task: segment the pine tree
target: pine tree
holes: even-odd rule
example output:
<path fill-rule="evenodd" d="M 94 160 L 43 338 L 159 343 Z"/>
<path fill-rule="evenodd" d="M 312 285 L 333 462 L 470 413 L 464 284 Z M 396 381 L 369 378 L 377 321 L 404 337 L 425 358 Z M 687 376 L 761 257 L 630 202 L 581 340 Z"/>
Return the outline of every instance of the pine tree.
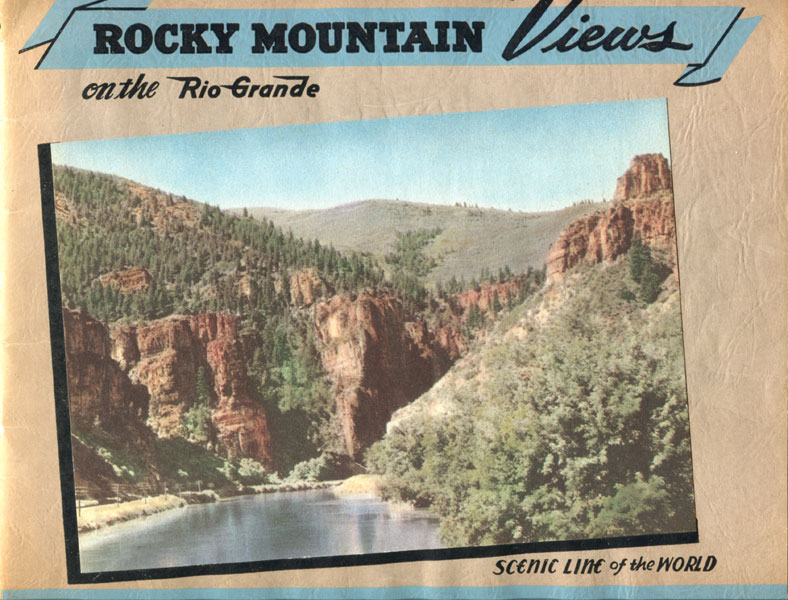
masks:
<path fill-rule="evenodd" d="M 630 274 L 633 280 L 640 282 L 647 260 L 647 249 L 643 244 L 640 235 L 635 235 L 630 246 L 629 257 L 629 268 Z"/>
<path fill-rule="evenodd" d="M 497 291 L 496 290 L 493 294 L 492 312 L 493 316 L 497 315 L 501 310 L 502 308 Z"/>

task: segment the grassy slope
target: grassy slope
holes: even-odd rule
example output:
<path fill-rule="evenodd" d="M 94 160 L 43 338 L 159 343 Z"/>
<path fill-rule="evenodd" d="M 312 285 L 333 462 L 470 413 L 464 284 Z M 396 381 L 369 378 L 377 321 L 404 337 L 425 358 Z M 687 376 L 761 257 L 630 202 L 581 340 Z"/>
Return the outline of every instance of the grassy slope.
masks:
<path fill-rule="evenodd" d="M 428 276 L 429 282 L 463 276 L 468 280 L 479 275 L 482 268 L 487 267 L 494 273 L 506 265 L 516 272 L 524 271 L 529 266 L 541 268 L 550 245 L 567 225 L 578 218 L 604 207 L 602 203 L 573 206 L 558 211 L 539 213 L 512 212 L 494 209 L 480 209 L 385 200 L 367 200 L 323 210 L 291 211 L 274 208 L 251 208 L 248 213 L 257 218 L 266 217 L 284 229 L 291 229 L 296 236 L 332 244 L 339 250 L 356 250 L 370 252 L 379 259 L 392 250 L 397 232 L 440 227 L 444 230 L 427 249 L 427 254 L 436 258 L 438 265 Z"/>

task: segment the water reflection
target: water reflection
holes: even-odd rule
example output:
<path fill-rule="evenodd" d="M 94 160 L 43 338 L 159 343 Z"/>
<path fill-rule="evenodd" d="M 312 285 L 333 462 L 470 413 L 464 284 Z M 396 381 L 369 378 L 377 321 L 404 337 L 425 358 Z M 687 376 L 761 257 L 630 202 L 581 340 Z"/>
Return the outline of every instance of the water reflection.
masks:
<path fill-rule="evenodd" d="M 81 572 L 94 572 L 309 557 L 441 548 L 438 536 L 438 519 L 423 511 L 393 512 L 386 503 L 366 498 L 337 499 L 330 490 L 312 490 L 237 498 L 209 505 L 195 505 L 115 526 L 110 529 L 79 535 Z"/>

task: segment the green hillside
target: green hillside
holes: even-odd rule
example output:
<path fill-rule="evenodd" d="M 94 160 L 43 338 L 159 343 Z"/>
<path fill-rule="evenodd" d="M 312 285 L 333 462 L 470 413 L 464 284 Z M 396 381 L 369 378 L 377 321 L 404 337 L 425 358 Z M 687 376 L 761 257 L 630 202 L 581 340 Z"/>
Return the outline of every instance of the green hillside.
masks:
<path fill-rule="evenodd" d="M 53 173 L 57 220 L 57 238 L 63 305 L 108 324 L 119 322 L 143 322 L 176 314 L 193 314 L 209 311 L 235 314 L 244 338 L 253 340 L 255 349 L 244 356 L 254 397 L 265 407 L 277 448 L 277 466 L 284 474 L 297 462 L 313 457 L 335 440 L 330 438 L 332 412 L 326 377 L 319 363 L 313 337 L 309 333 L 310 316 L 292 305 L 288 285 L 291 273 L 309 266 L 334 290 L 352 292 L 384 286 L 382 271 L 370 257 L 355 253 L 344 253 L 298 238 L 269 223 L 231 215 L 213 207 L 144 186 L 116 176 L 56 166 Z M 102 276 L 123 271 L 130 266 L 148 274 L 150 281 L 138 289 L 122 291 L 119 286 L 103 283 Z M 104 431 L 85 432 L 98 439 Z"/>
<path fill-rule="evenodd" d="M 578 218 L 605 207 L 604 203 L 582 203 L 553 212 L 531 213 L 516 212 L 485 208 L 433 205 L 391 200 L 367 200 L 323 210 L 290 211 L 276 208 L 248 208 L 249 215 L 259 219 L 268 219 L 286 231 L 291 229 L 296 237 L 318 240 L 339 250 L 369 252 L 379 260 L 392 251 L 399 233 L 440 228 L 440 232 L 425 249 L 425 254 L 437 264 L 424 278 L 427 283 L 446 282 L 453 278 L 471 280 L 487 269 L 494 273 L 508 265 L 514 273 L 523 273 L 530 267 L 537 269 L 542 268 L 549 247 L 567 225 Z"/>
<path fill-rule="evenodd" d="M 392 416 L 386 436 L 367 451 L 369 471 L 384 476 L 389 497 L 434 509 L 442 518 L 441 536 L 448 545 L 494 544 L 680 532 L 694 530 L 692 478 L 678 287 L 672 275 L 664 280 L 664 265 L 640 247 L 633 247 L 627 260 L 614 265 L 583 266 L 575 271 L 562 289 L 548 286 L 513 310 L 427 393 Z M 642 283 L 654 279 L 655 291 Z"/>

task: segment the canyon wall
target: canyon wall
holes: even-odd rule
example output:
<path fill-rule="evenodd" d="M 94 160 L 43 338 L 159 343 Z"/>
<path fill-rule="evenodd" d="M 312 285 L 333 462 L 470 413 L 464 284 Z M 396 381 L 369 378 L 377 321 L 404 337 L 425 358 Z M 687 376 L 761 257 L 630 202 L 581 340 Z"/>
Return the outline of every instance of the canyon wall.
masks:
<path fill-rule="evenodd" d="M 112 357 L 127 370 L 132 381 L 142 384 L 150 393 L 148 424 L 159 437 L 184 436 L 182 422 L 185 414 L 197 401 L 197 378 L 201 369 L 210 389 L 211 422 L 213 426 L 217 453 L 234 457 L 250 457 L 270 466 L 273 459 L 267 420 L 262 408 L 251 398 L 245 364 L 244 350 L 238 334 L 235 317 L 227 314 L 208 313 L 190 316 L 177 315 L 135 326 L 119 325 L 112 329 Z"/>
<path fill-rule="evenodd" d="M 197 380 L 200 369 L 209 384 L 211 419 L 215 439 L 211 441 L 217 454 L 235 457 L 249 457 L 271 466 L 273 457 L 266 416 L 261 407 L 251 398 L 242 348 L 234 316 L 211 313 L 192 316 L 174 316 L 137 326 L 117 325 L 110 331 L 102 324 L 79 312 L 66 309 L 63 313 L 67 355 L 67 367 L 71 416 L 74 423 L 94 426 L 145 442 L 152 434 L 162 438 L 186 435 L 183 427 L 184 415 L 197 401 Z"/>
<path fill-rule="evenodd" d="M 110 328 L 76 311 L 65 310 L 64 317 L 67 343 L 72 417 L 88 424 L 134 423 L 133 431 L 127 428 L 122 435 L 138 438 L 188 436 L 183 426 L 186 414 L 198 401 L 197 381 L 200 370 L 209 387 L 212 429 L 211 449 L 222 455 L 253 458 L 270 467 L 275 461 L 266 415 L 250 394 L 245 361 L 256 346 L 256 340 L 244 340 L 238 333 L 236 320 L 232 315 L 211 313 L 192 316 L 177 315 L 137 325 L 117 324 Z M 323 366 L 332 383 L 335 405 L 341 421 L 347 454 L 360 460 L 363 450 L 382 435 L 391 414 L 429 389 L 466 349 L 464 338 L 449 325 L 432 331 L 423 320 L 409 320 L 399 299 L 389 296 L 366 293 L 334 296 L 313 306 L 310 312 Z M 458 301 L 461 311 L 473 304 L 486 306 L 485 301 L 493 302 L 491 294 L 478 292 Z M 506 294 L 500 290 L 499 297 L 505 302 Z"/>
<path fill-rule="evenodd" d="M 434 334 L 422 320 L 407 320 L 400 299 L 388 296 L 362 293 L 357 296 L 342 294 L 315 306 L 314 322 L 322 363 L 332 382 L 336 405 L 342 424 L 347 453 L 355 459 L 360 459 L 365 448 L 381 437 L 392 412 L 414 400 L 442 376 L 457 357 L 459 351 L 456 339 L 448 330 Z"/>
<path fill-rule="evenodd" d="M 115 439 L 121 440 L 134 456 L 150 465 L 154 479 L 156 475 L 153 458 L 155 436 L 145 423 L 150 395 L 144 386 L 133 383 L 117 363 L 110 357 L 111 343 L 106 326 L 81 312 L 65 309 L 63 315 L 66 355 L 67 382 L 70 408 L 75 485 L 79 488 L 86 486 L 99 495 L 110 495 L 120 474 L 95 451 L 83 443 L 82 436 L 99 428 Z"/>

